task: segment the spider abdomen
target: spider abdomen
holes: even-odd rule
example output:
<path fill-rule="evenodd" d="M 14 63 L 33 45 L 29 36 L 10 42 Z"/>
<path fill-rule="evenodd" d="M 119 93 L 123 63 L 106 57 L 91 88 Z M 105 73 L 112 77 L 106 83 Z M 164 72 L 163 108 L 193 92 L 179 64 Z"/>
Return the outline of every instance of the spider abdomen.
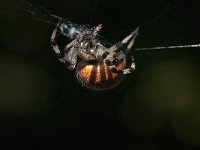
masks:
<path fill-rule="evenodd" d="M 103 90 L 111 88 L 117 85 L 121 82 L 124 77 L 124 75 L 123 74 L 119 74 L 113 73 L 105 63 L 93 62 L 89 62 L 81 60 L 76 68 L 76 75 L 79 82 L 84 86 L 88 88 L 99 90 Z M 116 68 L 118 70 L 124 70 L 126 63 L 127 62 L 123 61 L 117 65 Z"/>

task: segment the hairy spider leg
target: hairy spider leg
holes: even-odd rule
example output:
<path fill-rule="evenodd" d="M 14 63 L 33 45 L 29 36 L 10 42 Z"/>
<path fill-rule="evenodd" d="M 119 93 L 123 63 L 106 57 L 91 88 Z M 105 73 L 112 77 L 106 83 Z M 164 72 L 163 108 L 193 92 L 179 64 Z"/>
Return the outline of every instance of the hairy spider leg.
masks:
<path fill-rule="evenodd" d="M 114 55 L 115 55 L 117 50 L 119 50 L 119 48 L 120 48 L 124 45 L 129 41 L 130 41 L 126 49 L 123 53 L 124 53 L 126 56 L 133 45 L 135 40 L 137 36 L 139 31 L 139 27 L 137 27 L 134 31 L 122 40 L 122 41 L 117 43 L 104 52 L 103 56 L 102 54 L 103 59 L 108 60 L 106 59 L 112 60 L 113 56 Z M 131 39 L 132 37 L 132 41 Z"/>
<path fill-rule="evenodd" d="M 60 62 L 65 63 L 65 60 L 63 58 L 58 45 L 55 39 L 56 37 L 56 36 L 60 22 L 56 25 L 56 26 L 54 30 L 53 31 L 53 32 L 51 36 L 51 45 L 57 57 Z"/>
<path fill-rule="evenodd" d="M 102 24 L 98 24 L 100 25 L 96 26 L 93 32 L 93 36 L 96 37 L 98 35 L 98 31 L 99 33 L 102 28 Z"/>
<path fill-rule="evenodd" d="M 91 39 L 92 45 L 94 45 L 96 48 L 96 38 L 98 34 L 102 28 L 102 24 L 99 24 L 99 25 L 95 27 L 92 33 L 92 35 Z"/>
<path fill-rule="evenodd" d="M 58 29 L 60 25 L 61 21 L 60 20 L 53 31 L 51 38 L 51 45 L 58 59 L 61 63 L 65 64 L 67 68 L 72 70 L 72 68 L 73 70 L 75 65 L 73 64 L 68 63 L 66 60 L 66 54 L 67 56 L 66 49 L 67 49 L 71 47 L 73 46 L 71 45 L 73 45 L 75 41 L 73 41 L 66 46 L 65 49 L 64 53 L 64 57 L 63 57 L 61 52 L 60 51 L 59 47 L 56 41 L 56 35 L 58 31 Z"/>
<path fill-rule="evenodd" d="M 120 42 L 114 45 L 109 49 L 110 51 L 104 54 L 104 58 L 106 54 L 105 62 L 113 73 L 120 74 L 128 74 L 134 71 L 135 69 L 134 57 L 132 55 L 131 57 L 131 61 L 132 61 L 130 66 L 123 70 L 117 70 L 117 65 L 122 61 L 126 61 L 126 57 L 130 50 L 134 44 L 134 43 L 139 31 L 139 28 L 136 28 L 131 34 L 126 37 Z M 115 52 L 124 45 L 127 44 L 128 42 L 128 44 L 125 50 L 124 50 L 117 52 Z"/>
<path fill-rule="evenodd" d="M 134 31 L 121 41 L 117 43 L 111 47 L 110 46 L 109 52 L 111 53 L 116 51 L 131 40 L 132 37 L 132 41 L 134 45 L 134 41 L 137 36 L 139 31 L 139 27 L 137 27 Z"/>

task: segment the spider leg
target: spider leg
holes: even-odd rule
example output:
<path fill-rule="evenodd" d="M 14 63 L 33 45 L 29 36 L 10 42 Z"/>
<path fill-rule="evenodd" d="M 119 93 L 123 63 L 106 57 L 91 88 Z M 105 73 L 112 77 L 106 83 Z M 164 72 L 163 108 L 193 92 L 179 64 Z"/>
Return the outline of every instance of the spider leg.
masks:
<path fill-rule="evenodd" d="M 98 46 L 96 45 L 97 43 L 96 42 L 96 38 L 98 34 L 102 28 L 102 24 L 99 24 L 99 25 L 95 27 L 91 35 L 91 42 L 94 47 Z"/>
<path fill-rule="evenodd" d="M 137 29 L 125 38 L 120 42 L 114 45 L 110 48 L 110 51 L 107 51 L 101 56 L 106 59 L 105 60 L 104 62 L 105 62 L 113 73 L 120 74 L 127 74 L 132 73 L 135 69 L 135 65 L 133 56 L 131 56 L 132 63 L 131 64 L 131 65 L 123 70 L 118 70 L 117 67 L 119 63 L 120 60 L 125 61 L 126 56 L 129 52 L 133 45 L 138 34 L 139 28 L 137 28 Z M 120 51 L 116 51 L 125 44 L 128 43 L 126 50 Z"/>
<path fill-rule="evenodd" d="M 130 41 L 129 46 L 128 44 L 127 50 L 129 51 L 133 45 L 136 37 L 137 37 L 139 31 L 139 27 L 137 27 L 133 32 L 126 37 L 121 41 L 117 43 L 111 47 L 110 46 L 110 50 L 109 48 L 110 52 L 115 52 L 116 51 L 124 45 Z M 132 37 L 132 41 L 131 39 Z"/>
<path fill-rule="evenodd" d="M 63 57 L 58 45 L 56 41 L 56 37 L 60 23 L 62 21 L 59 21 L 57 25 L 53 31 L 52 35 L 51 36 L 51 45 L 58 59 L 61 63 L 65 64 L 68 69 L 72 70 L 74 69 L 76 64 L 71 64 L 69 60 L 68 62 L 67 56 L 67 52 L 66 54 L 67 49 L 68 49 L 73 46 L 73 43 L 74 45 L 75 41 L 73 41 L 66 46 L 64 50 L 64 57 Z"/>
<path fill-rule="evenodd" d="M 113 64 L 109 66 L 108 64 L 108 66 L 113 73 L 119 74 L 123 75 L 121 74 L 128 74 L 132 73 L 135 69 L 135 65 L 134 58 L 135 57 L 131 56 L 131 61 L 132 59 L 131 65 L 123 70 L 118 70 L 117 67 L 118 63 L 119 65 L 120 60 L 118 60 L 113 63 L 111 63 Z M 121 61 L 124 61 L 122 58 Z"/>
<path fill-rule="evenodd" d="M 123 74 L 128 74 L 132 73 L 135 69 L 135 65 L 134 58 L 135 57 L 131 56 L 131 63 L 129 67 L 123 70 Z"/>
<path fill-rule="evenodd" d="M 74 47 L 70 48 L 70 50 L 68 52 L 64 51 L 64 60 L 65 60 L 69 63 L 67 64 L 71 64 L 67 67 L 71 70 L 73 70 L 75 67 L 77 63 L 77 59 L 78 51 L 75 47 Z"/>
<path fill-rule="evenodd" d="M 65 60 L 63 58 L 58 45 L 55 39 L 56 39 L 56 36 L 60 22 L 56 25 L 56 26 L 54 30 L 53 31 L 53 32 L 51 36 L 51 45 L 57 57 L 60 62 L 65 63 Z"/>
<path fill-rule="evenodd" d="M 98 31 L 99 33 L 102 28 L 102 24 L 98 24 L 100 25 L 96 26 L 93 32 L 93 36 L 96 37 L 98 35 Z"/>
<path fill-rule="evenodd" d="M 103 55 L 102 56 L 104 60 L 104 61 L 108 66 L 113 73 L 120 74 L 127 74 L 132 73 L 135 69 L 135 65 L 133 56 L 131 56 L 132 60 L 131 58 L 132 62 L 131 65 L 123 70 L 118 70 L 117 67 L 120 61 L 126 61 L 125 59 L 127 54 L 128 54 L 130 50 L 134 44 L 134 43 L 139 31 L 139 28 L 136 28 L 133 32 L 126 37 L 120 42 L 116 44 L 111 47 L 110 47 L 109 51 L 105 51 Z M 127 43 L 129 43 L 128 44 L 125 50 L 121 51 L 116 51 L 120 48 Z"/>
<path fill-rule="evenodd" d="M 103 53 L 102 58 L 106 60 L 107 61 L 113 61 L 114 55 L 118 54 L 116 55 L 120 56 L 127 55 L 132 47 L 134 43 L 139 31 L 139 27 L 137 28 L 130 34 L 126 37 L 120 42 L 119 42 L 111 47 Z M 120 48 L 124 45 L 127 44 L 128 42 L 128 45 L 125 50 L 121 51 L 120 54 L 121 52 L 124 53 L 119 55 L 119 52 L 116 51 L 120 49 L 118 48 Z"/>

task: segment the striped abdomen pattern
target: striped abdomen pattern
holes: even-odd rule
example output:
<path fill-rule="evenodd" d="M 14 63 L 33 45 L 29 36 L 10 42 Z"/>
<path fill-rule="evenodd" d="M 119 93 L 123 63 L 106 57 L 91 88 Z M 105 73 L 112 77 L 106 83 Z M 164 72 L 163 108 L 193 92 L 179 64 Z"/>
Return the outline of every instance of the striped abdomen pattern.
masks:
<path fill-rule="evenodd" d="M 83 86 L 94 89 L 98 90 L 102 90 L 111 88 L 115 86 L 121 82 L 124 77 L 123 73 L 122 75 L 121 75 L 114 73 L 112 73 L 108 66 L 104 63 L 94 62 L 87 62 L 82 60 L 78 65 L 76 68 L 76 75 L 78 80 Z M 117 65 L 116 68 L 118 70 L 124 70 L 126 63 L 127 62 L 123 61 Z"/>

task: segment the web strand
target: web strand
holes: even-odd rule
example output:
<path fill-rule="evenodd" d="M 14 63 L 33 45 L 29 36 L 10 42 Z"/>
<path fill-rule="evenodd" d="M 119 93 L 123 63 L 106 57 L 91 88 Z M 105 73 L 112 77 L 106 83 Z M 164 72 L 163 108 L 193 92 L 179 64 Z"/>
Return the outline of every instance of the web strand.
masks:
<path fill-rule="evenodd" d="M 20 0 L 29 8 L 26 12 L 32 15 L 37 16 L 37 19 L 47 23 L 54 24 L 56 24 L 50 21 L 51 19 L 52 21 L 52 19 L 57 21 L 59 20 L 63 20 L 63 18 L 49 12 L 48 10 L 41 6 L 38 8 L 33 5 L 25 0 Z"/>
<path fill-rule="evenodd" d="M 145 48 L 137 48 L 134 50 L 139 51 L 154 50 L 171 49 L 175 49 L 190 48 L 200 48 L 200 44 L 194 44 L 192 45 L 187 45 L 173 46 L 165 46 L 159 47 Z"/>

